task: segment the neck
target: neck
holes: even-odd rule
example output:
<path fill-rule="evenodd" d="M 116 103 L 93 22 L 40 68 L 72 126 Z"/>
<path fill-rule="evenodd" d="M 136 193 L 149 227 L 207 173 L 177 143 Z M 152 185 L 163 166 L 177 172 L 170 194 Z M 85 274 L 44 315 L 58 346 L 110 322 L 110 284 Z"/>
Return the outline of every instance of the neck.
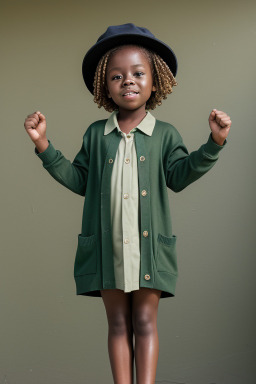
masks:
<path fill-rule="evenodd" d="M 128 111 L 128 113 L 123 113 L 119 110 L 118 114 L 117 115 L 117 120 L 120 128 L 122 132 L 128 133 L 134 128 L 138 126 L 141 121 L 143 120 L 146 115 L 146 112 L 144 108 L 144 111 Z"/>
<path fill-rule="evenodd" d="M 143 120 L 143 119 L 146 115 L 146 112 L 145 107 L 137 110 L 125 110 L 119 109 L 119 111 L 117 115 L 118 122 L 122 122 L 128 124 L 134 124 L 134 122 L 137 126 L 139 122 Z"/>

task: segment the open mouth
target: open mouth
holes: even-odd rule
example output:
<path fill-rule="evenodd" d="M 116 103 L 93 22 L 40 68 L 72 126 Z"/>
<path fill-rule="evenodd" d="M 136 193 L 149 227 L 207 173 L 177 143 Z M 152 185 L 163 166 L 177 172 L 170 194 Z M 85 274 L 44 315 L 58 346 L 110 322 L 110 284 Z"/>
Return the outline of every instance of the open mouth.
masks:
<path fill-rule="evenodd" d="M 129 96 L 138 94 L 138 92 L 132 91 L 131 92 L 127 92 L 124 94 L 122 95 L 125 96 Z"/>

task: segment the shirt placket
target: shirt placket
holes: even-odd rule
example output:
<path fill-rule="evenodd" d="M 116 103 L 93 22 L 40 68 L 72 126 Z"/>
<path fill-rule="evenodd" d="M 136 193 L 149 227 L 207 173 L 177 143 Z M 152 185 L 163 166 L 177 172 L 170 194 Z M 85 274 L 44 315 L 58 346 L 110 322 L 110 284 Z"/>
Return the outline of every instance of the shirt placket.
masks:
<path fill-rule="evenodd" d="M 123 249 L 124 275 L 124 284 L 126 289 L 130 289 L 131 282 L 129 277 L 132 277 L 132 263 L 130 258 L 132 253 L 132 229 L 129 223 L 129 214 L 131 210 L 130 207 L 132 202 L 131 197 L 132 192 L 131 187 L 132 171 L 131 158 L 132 154 L 133 134 L 124 135 L 125 143 L 125 148 L 123 169 L 122 182 L 122 215 L 123 237 Z"/>

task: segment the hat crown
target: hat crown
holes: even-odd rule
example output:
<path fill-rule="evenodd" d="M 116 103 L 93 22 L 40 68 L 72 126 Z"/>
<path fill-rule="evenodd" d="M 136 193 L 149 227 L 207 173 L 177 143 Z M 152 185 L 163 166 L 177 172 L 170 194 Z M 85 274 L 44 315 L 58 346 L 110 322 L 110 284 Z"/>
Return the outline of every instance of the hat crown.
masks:
<path fill-rule="evenodd" d="M 104 39 L 118 35 L 125 34 L 138 35 L 150 37 L 155 38 L 155 36 L 146 28 L 139 27 L 135 25 L 132 23 L 126 23 L 126 24 L 110 26 L 107 29 L 98 39 L 97 42 L 99 42 Z"/>

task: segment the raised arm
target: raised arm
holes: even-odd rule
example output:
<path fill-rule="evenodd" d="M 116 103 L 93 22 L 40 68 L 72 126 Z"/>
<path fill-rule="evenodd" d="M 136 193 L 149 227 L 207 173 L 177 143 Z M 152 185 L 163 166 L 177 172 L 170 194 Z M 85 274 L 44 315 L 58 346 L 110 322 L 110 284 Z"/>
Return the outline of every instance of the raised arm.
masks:
<path fill-rule="evenodd" d="M 55 149 L 51 142 L 47 139 L 45 134 L 46 128 L 45 116 L 38 111 L 35 114 L 29 115 L 25 121 L 24 125 L 28 133 L 35 145 L 35 153 L 43 161 L 43 166 L 49 173 L 56 180 L 61 184 L 75 193 L 84 196 L 85 194 L 87 182 L 89 165 L 89 159 L 88 142 L 89 130 L 84 134 L 82 146 L 72 162 L 66 158 L 60 151 Z"/>
<path fill-rule="evenodd" d="M 231 125 L 231 120 L 223 111 L 212 110 L 212 111 L 209 117 L 209 124 L 212 131 L 207 142 L 200 147 L 197 151 L 194 151 L 189 154 L 178 131 L 174 127 L 171 145 L 167 158 L 166 167 L 166 180 L 167 186 L 175 192 L 178 192 L 182 190 L 190 184 L 198 179 L 211 169 L 218 159 L 219 153 L 226 143 L 226 139 Z"/>

